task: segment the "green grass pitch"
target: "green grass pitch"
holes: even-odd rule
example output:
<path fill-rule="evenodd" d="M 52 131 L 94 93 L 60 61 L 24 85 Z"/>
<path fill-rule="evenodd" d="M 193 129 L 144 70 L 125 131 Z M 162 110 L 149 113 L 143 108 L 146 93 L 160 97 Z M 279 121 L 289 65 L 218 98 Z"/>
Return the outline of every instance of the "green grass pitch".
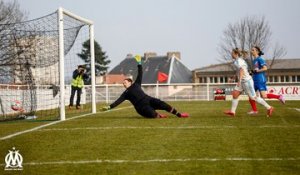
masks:
<path fill-rule="evenodd" d="M 167 119 L 145 119 L 136 114 L 133 107 L 128 103 L 121 105 L 118 110 L 103 112 L 61 122 L 56 124 L 0 141 L 0 174 L 47 174 L 51 175 L 58 174 L 135 174 L 139 175 L 156 174 L 196 174 L 300 174 L 300 101 L 288 101 L 285 106 L 276 101 L 268 101 L 275 109 L 272 117 L 267 118 L 265 109 L 259 106 L 259 114 L 255 116 L 250 116 L 246 114 L 250 107 L 247 101 L 240 101 L 236 117 L 228 117 L 223 114 L 223 110 L 230 109 L 231 101 L 196 101 L 194 102 L 169 102 L 180 111 L 189 112 L 192 117 L 184 119 L 178 118 L 169 114 Z M 0 122 L 0 138 L 18 132 L 44 125 L 53 121 L 25 121 Z M 23 171 L 5 171 L 5 156 L 12 147 L 16 148 L 23 157 Z"/>

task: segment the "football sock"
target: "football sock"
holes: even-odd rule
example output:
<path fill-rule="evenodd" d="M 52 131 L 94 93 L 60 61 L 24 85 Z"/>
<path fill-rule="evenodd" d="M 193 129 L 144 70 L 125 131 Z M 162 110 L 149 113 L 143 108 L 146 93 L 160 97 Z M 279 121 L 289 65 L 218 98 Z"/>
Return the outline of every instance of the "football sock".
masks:
<path fill-rule="evenodd" d="M 238 105 L 239 100 L 237 99 L 232 99 L 232 103 L 231 112 L 235 113 L 236 109 Z"/>
<path fill-rule="evenodd" d="M 175 115 L 179 117 L 182 115 L 174 108 L 172 108 L 170 112 Z"/>
<path fill-rule="evenodd" d="M 256 101 L 251 99 L 250 97 L 249 100 L 249 101 L 251 105 L 252 109 L 252 111 L 257 111 Z"/>
<path fill-rule="evenodd" d="M 256 101 L 268 109 L 272 108 L 271 107 L 270 105 L 261 98 L 260 97 L 256 97 Z"/>
<path fill-rule="evenodd" d="M 271 94 L 268 93 L 267 96 L 267 98 L 272 99 L 279 99 L 280 96 L 279 95 Z"/>

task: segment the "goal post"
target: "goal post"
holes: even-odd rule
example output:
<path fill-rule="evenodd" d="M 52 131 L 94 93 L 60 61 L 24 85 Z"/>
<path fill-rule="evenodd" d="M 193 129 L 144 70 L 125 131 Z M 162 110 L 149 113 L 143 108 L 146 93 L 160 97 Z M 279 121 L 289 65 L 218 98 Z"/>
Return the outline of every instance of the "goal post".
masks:
<path fill-rule="evenodd" d="M 64 65 L 65 65 L 64 60 L 64 17 L 63 19 L 64 14 L 80 21 L 87 24 L 89 27 L 90 52 L 91 58 L 91 89 L 92 109 L 92 113 L 96 113 L 96 105 L 95 90 L 96 92 L 95 85 L 95 64 L 94 43 L 94 27 L 93 22 L 87 19 L 81 17 L 70 12 L 66 10 L 61 7 L 60 6 L 57 12 L 58 12 L 59 35 L 59 58 L 60 68 L 59 66 L 60 72 L 60 94 L 61 92 L 60 101 L 60 120 L 65 120 L 65 95 L 64 97 L 65 92 Z"/>
<path fill-rule="evenodd" d="M 50 14 L 32 20 L 13 23 L 0 23 L 0 122 L 4 121 L 20 119 L 53 120 L 65 120 L 70 114 L 71 116 L 89 113 L 96 113 L 95 63 L 94 34 L 94 25 L 92 21 L 72 13 L 60 7 L 58 10 Z M 76 93 L 74 99 L 71 90 L 72 77 L 73 72 L 80 65 L 86 67 L 86 75 L 85 84 L 82 89 L 80 104 L 80 109 L 74 108 L 69 110 L 68 105 L 76 101 L 79 92 Z"/>

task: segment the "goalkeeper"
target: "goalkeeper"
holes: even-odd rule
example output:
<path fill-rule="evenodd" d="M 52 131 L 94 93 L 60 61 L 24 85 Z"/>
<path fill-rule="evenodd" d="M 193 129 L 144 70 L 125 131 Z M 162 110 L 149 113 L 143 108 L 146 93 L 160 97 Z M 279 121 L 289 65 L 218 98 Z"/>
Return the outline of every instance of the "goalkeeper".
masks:
<path fill-rule="evenodd" d="M 103 108 L 103 110 L 108 110 L 113 108 L 117 106 L 123 102 L 123 101 L 128 100 L 131 102 L 137 112 L 138 113 L 144 117 L 149 118 L 166 118 L 167 116 L 157 113 L 156 110 L 164 110 L 173 114 L 177 116 L 178 117 L 185 118 L 189 117 L 189 113 L 180 113 L 174 108 L 165 102 L 159 99 L 151 97 L 144 93 L 144 92 L 141 87 L 143 73 L 142 70 L 141 60 L 141 56 L 137 55 L 136 54 L 135 58 L 138 64 L 138 74 L 136 79 L 133 83 L 132 79 L 128 78 L 124 79 L 123 84 L 123 85 L 126 89 L 122 94 L 115 102 L 110 105 Z"/>

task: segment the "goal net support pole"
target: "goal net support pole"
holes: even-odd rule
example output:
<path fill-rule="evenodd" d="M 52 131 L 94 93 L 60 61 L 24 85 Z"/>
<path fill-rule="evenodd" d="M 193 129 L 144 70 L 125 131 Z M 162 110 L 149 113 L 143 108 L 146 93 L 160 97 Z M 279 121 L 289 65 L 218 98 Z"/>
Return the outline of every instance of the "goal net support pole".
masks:
<path fill-rule="evenodd" d="M 90 33 L 89 37 L 90 37 L 90 47 L 91 54 L 90 52 L 91 58 L 91 74 L 92 96 L 91 94 L 92 100 L 92 113 L 96 113 L 96 105 L 95 90 L 96 92 L 95 85 L 95 64 L 94 43 L 94 26 L 92 21 L 86 19 L 72 13 L 60 7 L 58 10 L 58 14 L 59 34 L 59 61 L 60 81 L 60 120 L 64 120 L 66 119 L 65 114 L 65 85 L 64 64 L 64 30 L 63 25 L 64 27 L 64 22 L 63 15 L 65 15 L 69 16 L 89 25 L 89 29 Z"/>

